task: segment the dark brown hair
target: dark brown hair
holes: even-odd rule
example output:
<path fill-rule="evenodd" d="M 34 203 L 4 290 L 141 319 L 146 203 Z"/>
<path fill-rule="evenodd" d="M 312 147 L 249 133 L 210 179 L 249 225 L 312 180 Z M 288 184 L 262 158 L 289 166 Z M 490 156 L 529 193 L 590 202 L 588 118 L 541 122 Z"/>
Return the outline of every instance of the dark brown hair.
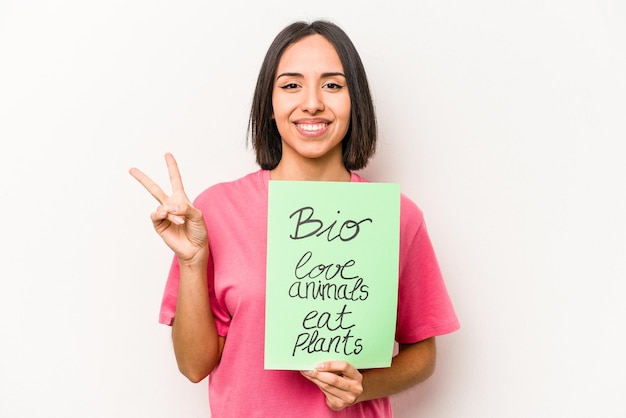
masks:
<path fill-rule="evenodd" d="M 287 47 L 307 36 L 317 34 L 321 35 L 333 45 L 343 66 L 351 104 L 351 118 L 349 128 L 342 142 L 343 156 L 343 163 L 348 170 L 358 170 L 364 168 L 375 152 L 377 135 L 377 125 L 373 103 L 365 70 L 357 50 L 345 32 L 335 24 L 325 21 L 315 21 L 311 23 L 301 22 L 292 23 L 280 32 L 269 47 L 259 73 L 252 104 L 248 127 L 249 137 L 256 154 L 256 160 L 260 167 L 268 170 L 276 167 L 282 157 L 282 141 L 273 117 L 272 93 L 275 75 L 281 57 Z"/>

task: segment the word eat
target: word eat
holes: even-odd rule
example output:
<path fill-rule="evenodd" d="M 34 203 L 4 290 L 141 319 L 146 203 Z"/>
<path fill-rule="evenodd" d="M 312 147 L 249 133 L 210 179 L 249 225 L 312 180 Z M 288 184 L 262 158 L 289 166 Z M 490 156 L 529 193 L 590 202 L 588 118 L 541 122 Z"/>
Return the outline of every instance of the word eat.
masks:
<path fill-rule="evenodd" d="M 346 312 L 347 306 L 345 303 L 341 311 L 337 313 L 337 318 L 333 320 L 330 312 L 325 312 L 319 313 L 318 311 L 314 310 L 308 313 L 302 321 L 302 326 L 304 329 L 325 328 L 331 331 L 335 331 L 339 329 L 349 329 L 355 326 L 354 324 L 348 325 L 343 323 L 344 317 L 353 312 Z"/>

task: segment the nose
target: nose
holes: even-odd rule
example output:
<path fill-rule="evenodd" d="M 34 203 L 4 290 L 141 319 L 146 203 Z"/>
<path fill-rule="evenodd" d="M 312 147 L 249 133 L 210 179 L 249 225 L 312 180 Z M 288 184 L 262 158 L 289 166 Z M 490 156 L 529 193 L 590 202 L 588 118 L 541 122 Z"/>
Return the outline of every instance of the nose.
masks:
<path fill-rule="evenodd" d="M 323 102 L 322 91 L 316 88 L 308 88 L 303 91 L 303 94 L 301 108 L 302 110 L 311 114 L 315 114 L 324 110 L 325 107 Z"/>

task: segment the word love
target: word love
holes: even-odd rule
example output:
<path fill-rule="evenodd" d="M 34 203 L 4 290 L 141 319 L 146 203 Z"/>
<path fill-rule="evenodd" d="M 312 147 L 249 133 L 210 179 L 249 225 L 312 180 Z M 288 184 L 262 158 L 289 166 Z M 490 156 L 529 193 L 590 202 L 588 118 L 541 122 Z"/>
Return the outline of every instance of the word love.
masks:
<path fill-rule="evenodd" d="M 348 219 L 344 221 L 338 226 L 338 220 L 333 220 L 329 225 L 325 225 L 322 220 L 314 218 L 314 208 L 307 206 L 294 211 L 289 217 L 289 219 L 296 217 L 295 232 L 288 237 L 294 240 L 302 239 L 314 236 L 319 237 L 325 236 L 326 240 L 330 242 L 338 238 L 342 241 L 349 241 L 357 237 L 361 229 L 361 224 L 365 222 L 372 223 L 372 218 L 365 218 L 358 221 Z M 336 214 L 340 214 L 339 210 Z"/>
<path fill-rule="evenodd" d="M 369 287 L 364 282 L 363 278 L 351 271 L 357 262 L 351 259 L 342 264 L 336 263 L 322 263 L 310 262 L 313 255 L 311 251 L 306 251 L 297 263 L 293 273 L 296 279 L 289 287 L 288 293 L 291 298 L 307 299 L 365 301 L 369 295 Z"/>
<path fill-rule="evenodd" d="M 360 338 L 356 338 L 351 332 L 354 324 L 344 323 L 345 317 L 353 312 L 346 312 L 347 305 L 344 305 L 340 312 L 336 313 L 336 318 L 329 312 L 324 312 L 320 313 L 315 310 L 308 313 L 304 318 L 302 322 L 302 326 L 308 332 L 302 332 L 297 337 L 292 352 L 293 357 L 298 350 L 309 353 L 324 352 L 348 355 L 359 354 L 363 348 Z M 326 331 L 333 333 L 329 335 Z"/>

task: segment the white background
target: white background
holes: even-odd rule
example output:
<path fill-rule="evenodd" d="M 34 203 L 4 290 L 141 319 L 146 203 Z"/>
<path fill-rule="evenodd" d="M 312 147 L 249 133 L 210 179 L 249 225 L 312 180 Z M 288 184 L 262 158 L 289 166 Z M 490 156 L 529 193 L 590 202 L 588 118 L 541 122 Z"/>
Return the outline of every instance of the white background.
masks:
<path fill-rule="evenodd" d="M 178 159 L 189 195 L 194 197 L 207 186 L 257 169 L 245 141 L 247 118 L 257 72 L 266 49 L 276 33 L 295 19 L 329 18 L 346 29 L 360 51 L 369 74 L 380 122 L 380 147 L 377 156 L 363 174 L 371 180 L 396 182 L 423 210 L 463 329 L 439 340 L 439 368 L 429 382 L 393 398 L 397 418 L 504 417 L 626 417 L 625 343 L 626 211 L 624 148 L 626 137 L 626 7 L 621 0 L 441 1 L 290 1 L 230 2 L 130 0 L 88 1 L 0 0 L 0 205 L 2 260 L 0 296 L 0 417 L 209 417 L 205 382 L 193 386 L 176 370 L 168 328 L 157 324 L 157 312 L 171 255 L 150 226 L 149 215 L 156 203 L 126 171 L 136 165 L 167 187 L 163 154 L 170 150 Z"/>

